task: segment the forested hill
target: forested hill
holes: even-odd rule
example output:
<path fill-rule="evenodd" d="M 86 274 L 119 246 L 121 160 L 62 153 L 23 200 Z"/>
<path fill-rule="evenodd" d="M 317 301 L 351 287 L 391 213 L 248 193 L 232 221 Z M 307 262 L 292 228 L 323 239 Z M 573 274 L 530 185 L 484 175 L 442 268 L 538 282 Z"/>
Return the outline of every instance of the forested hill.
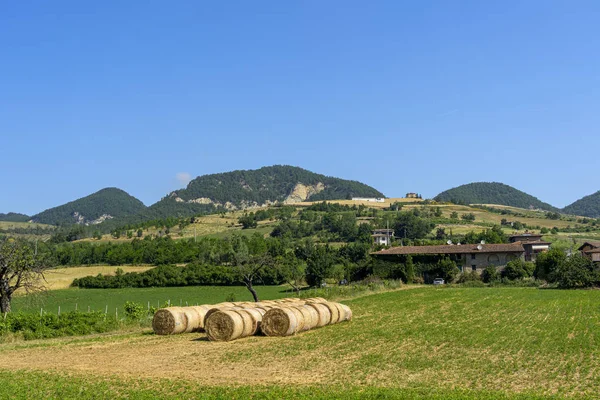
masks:
<path fill-rule="evenodd" d="M 382 193 L 372 187 L 356 181 L 340 179 L 319 174 L 297 167 L 276 165 L 255 170 L 243 170 L 200 176 L 190 182 L 186 189 L 177 190 L 149 208 L 153 214 L 162 216 L 171 215 L 190 215 L 209 208 L 222 207 L 228 209 L 236 209 L 269 204 L 277 202 L 293 203 L 303 201 L 313 201 L 343 199 L 354 197 L 385 197 Z"/>
<path fill-rule="evenodd" d="M 600 218 L 600 191 L 599 191 L 591 195 L 586 196 L 563 208 L 562 212 L 569 214 L 584 216 L 594 218 Z"/>
<path fill-rule="evenodd" d="M 434 200 L 442 202 L 450 202 L 458 204 L 494 204 L 525 208 L 533 207 L 537 209 L 541 209 L 551 211 L 560 211 L 559 209 L 541 201 L 535 197 L 505 184 L 494 182 L 477 182 L 464 185 L 451 189 L 445 191 L 437 195 Z"/>
<path fill-rule="evenodd" d="M 56 225 L 67 225 L 76 223 L 83 224 L 96 224 L 108 219 L 124 217 L 141 214 L 146 210 L 146 206 L 139 200 L 120 189 L 116 188 L 105 188 L 93 194 L 57 207 L 51 208 L 31 217 L 34 222 Z"/>
<path fill-rule="evenodd" d="M 8 213 L 0 213 L 0 221 L 15 222 L 25 222 L 29 221 L 30 217 L 24 214 L 10 212 Z"/>

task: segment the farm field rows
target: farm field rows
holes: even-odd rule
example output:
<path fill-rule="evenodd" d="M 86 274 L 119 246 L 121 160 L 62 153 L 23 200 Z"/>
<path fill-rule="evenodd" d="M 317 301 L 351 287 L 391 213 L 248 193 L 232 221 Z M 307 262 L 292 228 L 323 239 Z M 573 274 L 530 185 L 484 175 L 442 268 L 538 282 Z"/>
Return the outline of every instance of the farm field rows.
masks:
<path fill-rule="evenodd" d="M 600 291 L 566 291 L 523 288 L 433 288 L 429 287 L 375 294 L 345 301 L 354 311 L 353 321 L 281 338 L 253 337 L 226 343 L 208 342 L 204 334 L 156 336 L 146 331 L 40 341 L 5 343 L 0 345 L 0 396 L 14 381 L 31 393 L 64 393 L 67 398 L 83 390 L 79 398 L 125 397 L 136 398 L 193 398 L 221 394 L 221 398 L 363 398 L 367 397 L 394 398 L 482 399 L 511 398 L 595 398 L 600 390 L 600 307 Z"/>

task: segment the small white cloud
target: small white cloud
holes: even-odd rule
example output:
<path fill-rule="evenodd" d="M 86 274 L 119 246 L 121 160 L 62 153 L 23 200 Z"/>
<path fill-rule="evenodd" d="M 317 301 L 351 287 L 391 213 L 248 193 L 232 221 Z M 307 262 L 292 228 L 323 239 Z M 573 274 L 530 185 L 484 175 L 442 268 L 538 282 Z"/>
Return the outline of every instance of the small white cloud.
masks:
<path fill-rule="evenodd" d="M 176 179 L 180 185 L 185 187 L 190 182 L 192 178 L 190 173 L 184 172 L 180 172 L 176 174 Z"/>

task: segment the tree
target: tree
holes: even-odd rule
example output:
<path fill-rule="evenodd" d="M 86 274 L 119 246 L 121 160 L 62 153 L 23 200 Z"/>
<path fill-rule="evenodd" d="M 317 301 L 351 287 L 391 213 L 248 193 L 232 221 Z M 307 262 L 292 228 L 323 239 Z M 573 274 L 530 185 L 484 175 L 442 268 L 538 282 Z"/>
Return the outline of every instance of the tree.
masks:
<path fill-rule="evenodd" d="M 234 270 L 239 281 L 245 285 L 252 295 L 255 302 L 260 301 L 257 293 L 253 286 L 254 281 L 260 279 L 266 267 L 272 264 L 272 260 L 270 256 L 266 251 L 266 246 L 264 247 L 265 251 L 261 253 L 257 253 L 251 254 L 249 248 L 247 241 L 244 237 L 238 235 L 232 236 L 232 246 L 234 265 Z"/>
<path fill-rule="evenodd" d="M 412 212 L 401 212 L 394 222 L 393 227 L 397 238 L 418 239 L 426 237 L 435 226 L 435 224 L 428 220 L 418 217 Z"/>
<path fill-rule="evenodd" d="M 449 283 L 453 281 L 460 272 L 455 262 L 446 257 L 446 258 L 441 259 L 436 263 L 434 268 L 431 272 L 435 273 L 438 277 L 442 278 Z"/>
<path fill-rule="evenodd" d="M 254 213 L 249 213 L 251 214 L 245 214 L 242 216 L 238 218 L 238 223 L 242 224 L 242 229 L 245 229 L 256 228 L 258 224 L 255 218 Z"/>
<path fill-rule="evenodd" d="M 466 213 L 461 215 L 461 219 L 465 220 L 466 221 L 475 221 L 476 218 L 474 214 L 472 213 Z"/>
<path fill-rule="evenodd" d="M 502 272 L 502 276 L 510 280 L 514 280 L 526 278 L 533 276 L 533 273 L 535 268 L 534 264 L 530 262 L 526 262 L 521 259 L 517 259 L 507 263 L 505 268 Z"/>
<path fill-rule="evenodd" d="M 298 297 L 300 293 L 300 285 L 304 282 L 306 275 L 306 265 L 293 254 L 290 252 L 278 258 L 278 271 L 283 278 L 292 288 Z"/>
<path fill-rule="evenodd" d="M 560 263 L 555 273 L 556 281 L 560 288 L 580 288 L 596 286 L 600 285 L 600 267 L 597 265 L 589 258 L 580 254 L 574 254 L 566 259 L 564 262 Z"/>
<path fill-rule="evenodd" d="M 137 234 L 136 234 L 138 238 L 141 238 L 143 235 L 143 231 L 141 228 L 137 230 Z"/>
<path fill-rule="evenodd" d="M 23 241 L 11 240 L 0 241 L 0 312 L 7 313 L 11 311 L 11 303 L 12 297 L 16 290 L 21 288 L 28 292 L 43 290 L 44 271 L 49 268 L 49 263 L 43 257 L 39 256 L 31 243 Z"/>
<path fill-rule="evenodd" d="M 450 216 L 451 219 L 458 219 L 458 213 L 455 211 L 453 211 Z"/>
<path fill-rule="evenodd" d="M 534 276 L 538 279 L 545 280 L 549 282 L 555 282 L 556 278 L 555 274 L 558 270 L 567 260 L 567 256 L 565 252 L 558 248 L 551 248 L 549 251 L 540 253 L 536 256 Z"/>
<path fill-rule="evenodd" d="M 311 251 L 307 258 L 307 263 L 306 278 L 308 285 L 315 287 L 321 285 L 329 275 L 334 264 L 335 260 L 329 246 L 316 246 L 312 247 Z"/>
<path fill-rule="evenodd" d="M 491 265 L 492 266 L 487 266 L 483 271 L 481 275 L 481 277 L 484 283 L 490 283 L 495 282 L 500 280 L 500 275 L 496 267 Z"/>

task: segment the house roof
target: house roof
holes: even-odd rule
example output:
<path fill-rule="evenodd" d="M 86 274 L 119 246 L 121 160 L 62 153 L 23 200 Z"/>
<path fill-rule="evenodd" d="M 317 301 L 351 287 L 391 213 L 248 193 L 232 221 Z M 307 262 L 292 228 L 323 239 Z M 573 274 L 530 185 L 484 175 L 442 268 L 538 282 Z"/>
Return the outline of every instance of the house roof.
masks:
<path fill-rule="evenodd" d="M 581 246 L 580 246 L 578 250 L 582 250 L 586 245 L 589 245 L 594 248 L 600 248 L 600 241 L 587 241 Z"/>
<path fill-rule="evenodd" d="M 524 245 L 550 245 L 553 243 L 549 242 L 543 241 L 539 240 L 541 241 L 526 241 L 520 242 Z"/>
<path fill-rule="evenodd" d="M 451 245 L 417 246 L 402 246 L 394 247 L 372 253 L 374 255 L 401 255 L 418 254 L 423 255 L 432 254 L 457 254 L 480 253 L 521 253 L 525 251 L 521 242 L 514 242 L 516 243 L 502 244 L 487 244 L 481 245 L 481 250 L 479 250 L 477 244 Z"/>
<path fill-rule="evenodd" d="M 600 248 L 594 248 L 596 249 L 587 250 L 589 251 L 584 251 L 585 254 L 593 254 L 600 253 Z"/>

